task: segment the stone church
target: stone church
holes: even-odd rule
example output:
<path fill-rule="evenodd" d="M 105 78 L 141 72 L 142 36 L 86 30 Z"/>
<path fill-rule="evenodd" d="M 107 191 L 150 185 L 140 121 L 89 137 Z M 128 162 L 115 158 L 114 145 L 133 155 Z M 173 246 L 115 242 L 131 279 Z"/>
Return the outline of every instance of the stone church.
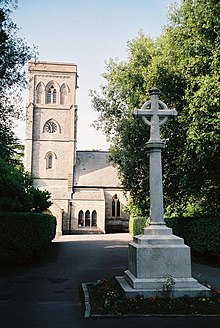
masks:
<path fill-rule="evenodd" d="M 118 177 L 116 168 L 109 162 L 109 153 L 105 151 L 77 151 L 77 106 L 76 101 L 77 79 L 77 65 L 73 64 L 31 61 L 29 65 L 29 99 L 26 110 L 25 157 L 25 169 L 31 173 L 34 182 L 34 186 L 42 190 L 48 190 L 51 194 L 53 204 L 48 211 L 57 217 L 57 235 L 80 233 L 103 233 L 117 231 L 128 231 L 128 215 L 122 211 L 128 200 Z"/>

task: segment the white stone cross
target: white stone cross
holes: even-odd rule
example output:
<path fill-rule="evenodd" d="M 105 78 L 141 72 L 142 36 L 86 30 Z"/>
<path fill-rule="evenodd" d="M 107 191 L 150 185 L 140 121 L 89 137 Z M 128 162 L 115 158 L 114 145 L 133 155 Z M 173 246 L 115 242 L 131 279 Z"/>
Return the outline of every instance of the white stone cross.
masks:
<path fill-rule="evenodd" d="M 145 124 L 150 125 L 150 139 L 147 144 L 150 154 L 150 178 L 149 176 L 150 184 L 150 224 L 159 225 L 164 225 L 163 212 L 163 202 L 162 179 L 161 150 L 165 147 L 164 143 L 160 140 L 160 126 L 166 123 L 169 116 L 176 116 L 178 112 L 174 109 L 170 110 L 163 102 L 159 100 L 159 90 L 156 88 L 152 88 L 149 90 L 150 96 L 150 100 L 144 103 L 141 109 L 134 109 L 132 114 L 136 117 L 141 117 Z M 152 109 L 148 109 L 150 104 Z M 146 119 L 150 117 L 150 121 Z M 162 108 L 160 110 L 159 106 Z"/>
<path fill-rule="evenodd" d="M 160 101 L 158 96 L 160 91 L 156 88 L 154 87 L 149 90 L 150 96 L 150 100 L 146 102 L 142 105 L 141 109 L 134 109 L 132 114 L 136 117 L 141 117 L 145 124 L 149 125 L 150 127 L 150 141 L 160 141 L 160 126 L 161 126 L 167 122 L 169 116 L 173 117 L 177 115 L 177 111 L 174 109 L 168 109 L 168 108 L 165 103 L 164 104 L 161 100 Z M 150 104 L 151 105 L 151 109 L 149 109 Z M 146 118 L 150 118 L 150 122 L 148 119 Z M 159 107 L 160 105 L 161 109 Z"/>

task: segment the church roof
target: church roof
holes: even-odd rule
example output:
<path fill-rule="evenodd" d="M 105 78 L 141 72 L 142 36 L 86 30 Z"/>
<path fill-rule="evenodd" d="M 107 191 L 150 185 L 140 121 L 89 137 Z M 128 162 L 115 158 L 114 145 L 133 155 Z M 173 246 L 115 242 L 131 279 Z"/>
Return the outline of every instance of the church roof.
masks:
<path fill-rule="evenodd" d="M 101 187 L 115 188 L 121 186 L 120 181 L 117 174 L 117 169 L 111 165 L 113 164 L 109 160 L 109 152 L 103 151 L 76 151 L 76 162 L 74 176 L 74 187 L 98 187 L 103 188 Z"/>

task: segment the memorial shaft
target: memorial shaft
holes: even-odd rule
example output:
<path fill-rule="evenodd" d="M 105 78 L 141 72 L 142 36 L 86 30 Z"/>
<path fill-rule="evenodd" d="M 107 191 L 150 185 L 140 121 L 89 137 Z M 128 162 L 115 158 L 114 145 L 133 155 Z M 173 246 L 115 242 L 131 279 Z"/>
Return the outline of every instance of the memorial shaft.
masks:
<path fill-rule="evenodd" d="M 137 117 L 141 117 L 145 123 L 150 127 L 150 138 L 147 144 L 147 148 L 149 149 L 149 156 L 150 172 L 149 176 L 150 194 L 150 224 L 164 224 L 163 213 L 163 201 L 162 178 L 161 150 L 165 147 L 165 143 L 161 141 L 160 136 L 160 126 L 164 124 L 167 120 L 169 116 L 176 116 L 177 114 L 176 110 L 170 110 L 163 102 L 159 100 L 159 91 L 156 87 L 149 90 L 150 96 L 150 101 L 148 101 L 143 105 L 141 109 L 135 109 L 132 114 Z M 148 108 L 150 104 L 150 109 Z"/>
<path fill-rule="evenodd" d="M 150 90 L 151 102 L 151 110 L 153 114 L 151 118 L 150 133 L 150 139 L 147 145 L 149 152 L 149 168 L 150 166 L 149 175 L 150 197 L 150 224 L 164 224 L 163 213 L 164 213 L 163 204 L 162 174 L 161 153 L 162 149 L 165 147 L 164 143 L 160 139 L 160 132 L 158 111 L 159 107 L 158 100 L 158 90 Z"/>
<path fill-rule="evenodd" d="M 153 224 L 164 224 L 163 213 L 163 201 L 162 180 L 162 176 L 161 155 L 161 148 L 157 147 L 152 147 L 152 145 L 148 145 L 150 146 L 149 152 L 149 158 L 150 170 L 149 174 L 150 196 L 150 223 Z"/>

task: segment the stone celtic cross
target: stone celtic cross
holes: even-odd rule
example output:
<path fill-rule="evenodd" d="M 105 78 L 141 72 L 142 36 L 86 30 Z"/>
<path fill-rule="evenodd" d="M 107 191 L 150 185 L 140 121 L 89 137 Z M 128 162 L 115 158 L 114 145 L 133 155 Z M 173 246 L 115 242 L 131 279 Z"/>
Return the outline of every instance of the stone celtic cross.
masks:
<path fill-rule="evenodd" d="M 150 140 L 148 141 L 160 141 L 160 126 L 161 126 L 167 122 L 169 116 L 173 117 L 177 115 L 177 111 L 174 109 L 168 109 L 168 108 L 165 103 L 164 104 L 161 100 L 160 101 L 158 96 L 160 91 L 156 88 L 154 87 L 149 90 L 150 98 L 150 100 L 146 102 L 142 105 L 141 109 L 134 109 L 133 111 L 133 115 L 137 117 L 141 117 L 145 124 L 146 124 L 150 126 Z M 148 119 L 146 118 L 150 118 L 150 122 Z M 151 106 L 150 110 L 149 106 Z"/>
<path fill-rule="evenodd" d="M 173 117 L 177 115 L 177 111 L 174 109 L 169 109 L 163 102 L 159 100 L 159 90 L 156 88 L 151 88 L 149 91 L 150 96 L 150 100 L 144 103 L 141 109 L 134 109 L 132 114 L 136 117 L 140 117 L 150 128 L 150 138 L 147 144 L 149 150 L 150 156 L 150 224 L 160 225 L 164 224 L 163 213 L 163 202 L 162 179 L 161 152 L 161 150 L 165 147 L 164 142 L 161 141 L 160 136 L 160 126 L 166 123 L 169 117 Z"/>

